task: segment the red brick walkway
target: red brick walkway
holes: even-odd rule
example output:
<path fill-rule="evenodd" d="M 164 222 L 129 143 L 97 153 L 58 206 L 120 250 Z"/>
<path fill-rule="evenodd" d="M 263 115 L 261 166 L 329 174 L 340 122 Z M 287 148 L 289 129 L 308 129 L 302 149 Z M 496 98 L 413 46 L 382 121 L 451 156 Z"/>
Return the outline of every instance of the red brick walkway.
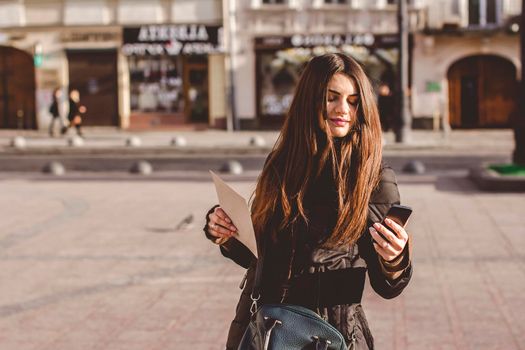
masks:
<path fill-rule="evenodd" d="M 239 292 L 238 285 L 243 270 L 221 257 L 216 247 L 204 240 L 201 233 L 202 213 L 216 200 L 211 183 L 119 181 L 46 181 L 4 180 L 0 183 L 0 286 L 0 350 L 153 349 L 222 349 Z M 414 276 L 411 284 L 398 299 L 382 300 L 368 289 L 363 303 L 379 349 L 450 349 L 456 350 L 525 349 L 525 267 L 524 263 L 525 231 L 523 220 L 525 201 L 523 194 L 490 194 L 478 192 L 469 181 L 459 177 L 432 177 L 414 178 L 400 176 L 403 202 L 416 208 L 410 229 L 414 236 Z M 176 226 L 191 213 L 197 218 L 192 226 L 176 230 Z M 248 196 L 252 183 L 233 183 L 239 190 Z"/>

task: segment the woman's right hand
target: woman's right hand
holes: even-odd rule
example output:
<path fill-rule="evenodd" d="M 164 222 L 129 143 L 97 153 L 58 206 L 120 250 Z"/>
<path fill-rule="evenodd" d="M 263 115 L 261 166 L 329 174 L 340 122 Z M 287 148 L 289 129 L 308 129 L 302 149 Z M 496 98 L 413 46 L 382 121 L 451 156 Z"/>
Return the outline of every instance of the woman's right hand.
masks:
<path fill-rule="evenodd" d="M 207 231 L 211 236 L 226 240 L 232 237 L 237 232 L 237 228 L 232 224 L 232 221 L 229 217 L 219 205 L 209 216 L 209 219 L 207 227 Z"/>

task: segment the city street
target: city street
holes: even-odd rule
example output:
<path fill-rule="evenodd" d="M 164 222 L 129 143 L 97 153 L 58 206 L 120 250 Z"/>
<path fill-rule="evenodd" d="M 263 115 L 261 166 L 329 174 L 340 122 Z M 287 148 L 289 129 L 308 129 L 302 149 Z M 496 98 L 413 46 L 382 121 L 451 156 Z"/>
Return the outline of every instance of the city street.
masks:
<path fill-rule="evenodd" d="M 456 0 L 163 0 L 158 1 L 14 0 L 0 2 L 0 350 L 223 350 L 241 291 L 244 269 L 222 256 L 219 247 L 206 239 L 203 230 L 206 212 L 218 202 L 210 171 L 214 172 L 249 200 L 269 153 L 277 151 L 278 166 L 286 162 L 285 187 L 316 167 L 297 163 L 297 154 L 321 160 L 323 147 L 339 154 L 330 159 L 346 175 L 348 164 L 366 172 L 354 178 L 375 177 L 365 167 L 380 160 L 396 172 L 402 203 L 414 209 L 406 230 L 411 234 L 412 281 L 400 296 L 387 301 L 375 293 L 367 281 L 362 302 L 375 343 L 374 350 L 525 350 L 525 0 L 460 1 Z M 302 204 L 321 217 L 332 210 L 330 187 L 317 181 L 321 209 Z M 338 314 L 339 324 L 355 325 L 356 316 Z M 301 271 L 308 268 L 301 257 L 294 261 Z M 325 228 L 310 216 L 313 227 L 321 232 Z M 281 251 L 295 252 L 292 244 Z"/>
<path fill-rule="evenodd" d="M 244 271 L 222 257 L 216 247 L 203 238 L 204 212 L 217 201 L 211 181 L 165 181 L 139 181 L 129 178 L 96 177 L 55 179 L 43 176 L 10 176 L 0 179 L 0 208 L 2 215 L 0 226 L 0 350 L 151 349 L 222 349 L 240 290 L 238 286 Z M 479 192 L 460 170 L 416 176 L 398 175 L 403 202 L 416 210 L 408 229 L 413 235 L 414 276 L 410 285 L 399 298 L 383 301 L 367 287 L 364 304 L 378 349 L 462 349 L 525 349 L 525 268 L 523 250 L 525 246 L 525 229 L 523 224 L 524 194 L 500 194 Z M 255 175 L 239 182 L 230 177 L 230 184 L 248 198 L 254 187 Z"/>

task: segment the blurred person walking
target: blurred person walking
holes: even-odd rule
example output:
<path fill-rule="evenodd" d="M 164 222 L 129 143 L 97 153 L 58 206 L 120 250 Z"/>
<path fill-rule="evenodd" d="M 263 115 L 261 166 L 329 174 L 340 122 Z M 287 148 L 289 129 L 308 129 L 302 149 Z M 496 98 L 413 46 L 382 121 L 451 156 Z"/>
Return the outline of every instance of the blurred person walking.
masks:
<path fill-rule="evenodd" d="M 81 130 L 82 120 L 82 116 L 86 113 L 87 109 L 85 106 L 80 103 L 80 94 L 78 90 L 74 89 L 70 91 L 69 98 L 69 110 L 68 114 L 69 126 L 62 129 L 62 134 L 65 134 L 70 127 L 75 127 L 77 132 L 78 136 L 82 137 L 83 135 Z"/>
<path fill-rule="evenodd" d="M 374 342 L 361 303 L 367 273 L 373 290 L 382 297 L 389 299 L 398 296 L 409 283 L 412 273 L 408 234 L 403 227 L 387 219 L 384 226 L 380 223 L 391 206 L 400 202 L 394 170 L 382 163 L 381 127 L 372 85 L 360 65 L 346 54 L 334 53 L 312 58 L 306 66 L 299 81 L 291 106 L 277 142 L 267 159 L 258 181 L 251 206 L 252 216 L 259 254 L 264 263 L 260 278 L 260 295 L 251 295 L 256 275 L 256 257 L 235 238 L 237 229 L 228 214 L 218 204 L 208 211 L 204 231 L 207 238 L 219 246 L 222 254 L 247 269 L 234 319 L 231 324 L 226 345 L 226 349 L 237 349 L 240 343 L 250 349 L 260 349 L 243 337 L 251 318 L 251 306 L 283 303 L 305 307 L 315 312 L 342 333 L 349 350 L 374 350 Z"/>
<path fill-rule="evenodd" d="M 61 116 L 60 109 L 60 105 L 62 96 L 62 92 L 61 88 L 56 88 L 53 90 L 52 101 L 49 110 L 52 118 L 49 127 L 49 135 L 54 138 L 55 124 L 58 120 L 60 127 L 62 131 L 65 126 L 64 122 Z"/>

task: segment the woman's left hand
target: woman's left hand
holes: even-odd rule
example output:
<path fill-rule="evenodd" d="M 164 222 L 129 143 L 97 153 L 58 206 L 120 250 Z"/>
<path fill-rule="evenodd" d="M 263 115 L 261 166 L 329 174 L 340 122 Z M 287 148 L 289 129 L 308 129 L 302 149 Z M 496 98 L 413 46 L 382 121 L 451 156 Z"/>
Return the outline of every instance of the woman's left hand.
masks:
<path fill-rule="evenodd" d="M 385 223 L 389 226 L 388 228 L 379 223 L 375 223 L 369 230 L 374 240 L 374 247 L 378 254 L 386 261 L 392 261 L 402 253 L 408 241 L 408 235 L 404 228 L 393 221 L 393 220 L 386 218 Z"/>

